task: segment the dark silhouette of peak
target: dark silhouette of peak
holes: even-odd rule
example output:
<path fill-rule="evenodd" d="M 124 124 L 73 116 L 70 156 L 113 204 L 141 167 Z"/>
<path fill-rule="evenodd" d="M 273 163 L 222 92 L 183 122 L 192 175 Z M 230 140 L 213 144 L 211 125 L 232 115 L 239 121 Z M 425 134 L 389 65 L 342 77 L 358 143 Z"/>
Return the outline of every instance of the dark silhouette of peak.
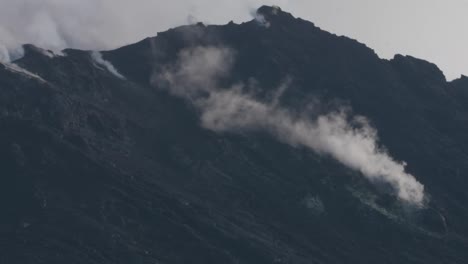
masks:
<path fill-rule="evenodd" d="M 464 75 L 461 75 L 460 78 L 458 78 L 452 81 L 451 83 L 454 84 L 460 84 L 458 85 L 467 84 L 468 82 L 468 77 Z"/>
<path fill-rule="evenodd" d="M 34 60 L 39 60 L 49 58 L 55 55 L 54 54 L 52 51 L 44 49 L 41 48 L 31 44 L 27 44 L 23 45 L 23 50 L 24 52 L 23 57 L 29 57 Z"/>
<path fill-rule="evenodd" d="M 303 264 L 316 263 L 465 263 L 468 258 L 468 192 L 468 77 L 448 82 L 436 65 L 410 56 L 397 55 L 391 60 L 380 59 L 371 48 L 355 40 L 327 32 L 274 6 L 261 6 L 254 20 L 240 24 L 214 25 L 197 24 L 177 27 L 116 50 L 96 52 L 67 49 L 60 56 L 32 45 L 24 45 L 25 56 L 11 64 L 0 64 L 0 221 L 0 263 L 17 264 L 52 263 L 98 264 L 159 263 L 250 263 L 254 264 L 287 263 Z M 333 113 L 335 118 L 340 112 L 350 111 L 349 130 L 345 137 L 352 138 L 341 145 L 338 137 L 344 128 L 342 123 L 313 131 L 317 136 L 308 145 L 335 144 L 334 150 L 352 151 L 338 158 L 299 144 L 287 131 L 291 126 L 302 132 L 315 127 L 317 115 Z M 393 186 L 402 174 L 401 167 L 423 185 L 427 200 L 420 208 L 402 200 Z M 389 183 L 381 180 L 382 174 L 368 181 L 365 172 L 341 161 L 352 156 L 374 169 L 387 154 L 400 176 Z M 209 130 L 203 121 L 228 111 L 239 103 L 248 114 L 239 118 L 237 113 L 219 119 L 216 125 L 236 121 L 228 131 Z M 366 152 L 375 150 L 373 129 L 357 135 L 364 124 L 363 115 L 378 135 L 380 159 L 366 160 Z M 225 99 L 212 115 L 204 116 L 202 106 L 218 98 Z M 195 89 L 194 95 L 180 96 L 186 87 Z M 322 142 L 320 137 L 329 132 L 335 135 Z M 379 172 L 393 170 L 394 166 L 383 166 Z M 243 131 L 238 125 L 255 123 Z M 362 141 L 366 151 L 354 147 Z M 220 94 L 210 94 L 210 85 Z M 298 140 L 312 136 L 305 132 Z M 289 128 L 281 130 L 283 122 Z"/>
<path fill-rule="evenodd" d="M 433 82 L 438 82 L 442 84 L 446 82 L 446 79 L 442 71 L 434 64 L 421 59 L 415 58 L 411 56 L 404 56 L 397 54 L 390 62 L 403 74 L 407 74 L 408 76 L 412 76 L 412 78 L 417 78 L 428 81 Z"/>
<path fill-rule="evenodd" d="M 291 14 L 282 11 L 282 9 L 278 6 L 268 6 L 264 5 L 257 9 L 257 14 L 259 14 L 267 16 L 274 15 L 284 14 Z"/>
<path fill-rule="evenodd" d="M 282 11 L 281 7 L 275 6 L 263 6 L 258 9 L 257 10 L 257 15 L 263 16 L 266 20 L 271 22 L 278 23 L 287 23 L 295 20 L 295 19 L 292 14 Z"/>
<path fill-rule="evenodd" d="M 25 55 L 27 55 L 33 53 L 40 53 L 44 50 L 32 44 L 25 44 L 24 46 L 23 44 L 23 49 L 25 53 Z"/>
<path fill-rule="evenodd" d="M 460 105 L 464 107 L 468 107 L 466 103 L 468 99 L 468 77 L 463 75 L 461 77 L 450 82 L 449 85 L 448 90 L 454 98 L 458 101 Z"/>

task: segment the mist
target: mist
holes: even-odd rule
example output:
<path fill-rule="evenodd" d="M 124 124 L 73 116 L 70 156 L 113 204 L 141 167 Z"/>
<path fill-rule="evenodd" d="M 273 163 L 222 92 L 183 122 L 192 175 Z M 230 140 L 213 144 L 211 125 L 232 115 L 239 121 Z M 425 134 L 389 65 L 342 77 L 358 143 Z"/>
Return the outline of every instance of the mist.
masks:
<path fill-rule="evenodd" d="M 240 83 L 230 87 L 219 87 L 219 80 L 229 75 L 232 66 L 235 59 L 235 52 L 229 48 L 219 47 L 199 47 L 193 49 L 185 50 L 180 53 L 177 63 L 168 67 L 162 74 L 157 74 L 154 79 L 157 85 L 166 87 L 171 94 L 185 99 L 196 107 L 200 112 L 200 122 L 203 127 L 219 133 L 229 132 L 233 133 L 255 131 L 263 131 L 272 135 L 281 141 L 295 147 L 305 147 L 318 154 L 330 156 L 349 168 L 358 171 L 372 183 L 385 183 L 390 185 L 395 191 L 396 196 L 402 201 L 418 206 L 423 206 L 424 200 L 424 186 L 416 180 L 414 176 L 405 171 L 405 163 L 396 160 L 389 155 L 385 149 L 378 144 L 378 133 L 363 116 L 353 116 L 351 111 L 344 108 L 314 118 L 307 110 L 298 114 L 289 110 L 278 103 L 282 93 L 289 86 L 287 81 L 277 88 L 277 92 L 268 102 L 257 99 L 246 84 Z"/>

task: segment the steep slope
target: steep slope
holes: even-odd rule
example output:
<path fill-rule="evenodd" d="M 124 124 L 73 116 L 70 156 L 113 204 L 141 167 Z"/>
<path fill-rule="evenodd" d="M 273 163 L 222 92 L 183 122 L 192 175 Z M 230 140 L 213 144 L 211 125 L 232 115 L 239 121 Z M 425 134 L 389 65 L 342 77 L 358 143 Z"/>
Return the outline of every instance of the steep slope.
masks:
<path fill-rule="evenodd" d="M 419 59 L 397 55 L 390 61 L 381 59 L 370 49 L 357 41 L 325 32 L 310 22 L 299 19 L 275 7 L 259 8 L 256 19 L 239 25 L 232 23 L 222 26 L 195 25 L 179 27 L 116 50 L 102 52 L 102 58 L 111 63 L 126 79 L 118 78 L 89 51 L 65 50 L 65 56 L 54 56 L 32 45 L 25 45 L 25 56 L 14 63 L 19 66 L 0 65 L 0 157 L 4 165 L 0 179 L 2 217 L 0 221 L 0 260 L 6 263 L 368 263 L 465 263 L 468 258 L 468 216 L 467 199 L 468 109 L 464 89 L 468 89 L 465 78 L 449 83 L 435 65 Z M 181 54 L 200 47 L 232 50 L 232 66 L 218 77 L 221 90 L 235 89 L 236 84 L 247 84 L 248 94 L 260 102 L 268 102 L 285 82 L 287 87 L 278 97 L 276 104 L 290 112 L 301 113 L 313 103 L 312 117 L 345 107 L 353 108 L 353 114 L 366 116 L 379 133 L 380 142 L 395 159 L 407 162 L 407 170 L 423 184 L 428 200 L 422 208 L 415 208 L 395 198 L 395 192 L 384 184 L 372 184 L 357 170 L 349 169 L 330 155 L 321 155 L 303 146 L 291 144 L 262 129 L 217 131 L 202 125 L 203 108 L 172 91 L 177 88 L 162 77 L 179 65 Z M 211 85 L 211 80 L 202 79 L 202 86 Z"/>

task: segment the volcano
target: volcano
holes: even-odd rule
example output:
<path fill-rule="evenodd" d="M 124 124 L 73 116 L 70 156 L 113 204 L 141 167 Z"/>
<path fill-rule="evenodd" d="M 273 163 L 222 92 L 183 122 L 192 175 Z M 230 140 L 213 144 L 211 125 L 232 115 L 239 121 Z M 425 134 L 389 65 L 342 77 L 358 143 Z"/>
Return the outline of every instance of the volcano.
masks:
<path fill-rule="evenodd" d="M 468 263 L 468 77 L 448 82 L 436 65 L 421 59 L 399 55 L 390 60 L 380 59 L 372 49 L 355 40 L 327 32 L 274 6 L 262 6 L 253 20 L 241 24 L 205 25 L 201 23 L 174 28 L 134 44 L 107 51 L 64 50 L 59 54 L 31 45 L 24 45 L 25 56 L 10 63 L 0 63 L 0 263 L 16 264 L 43 263 L 53 264 L 208 263 L 295 263 Z"/>

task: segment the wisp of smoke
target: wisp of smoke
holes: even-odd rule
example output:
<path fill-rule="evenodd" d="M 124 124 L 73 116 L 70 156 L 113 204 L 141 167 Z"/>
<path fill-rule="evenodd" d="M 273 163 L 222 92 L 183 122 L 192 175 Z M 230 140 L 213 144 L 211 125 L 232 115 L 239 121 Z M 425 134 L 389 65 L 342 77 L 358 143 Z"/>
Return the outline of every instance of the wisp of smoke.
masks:
<path fill-rule="evenodd" d="M 103 58 L 101 53 L 97 51 L 94 51 L 90 53 L 94 61 L 98 64 L 104 67 L 112 74 L 118 78 L 124 80 L 126 79 L 123 75 L 119 73 L 117 69 L 113 66 L 111 62 L 108 61 Z"/>
<path fill-rule="evenodd" d="M 14 73 L 22 75 L 22 76 L 30 79 L 34 79 L 42 83 L 46 83 L 48 82 L 38 75 L 31 72 L 13 63 L 6 63 L 0 62 L 0 66 L 1 64 L 7 70 Z"/>
<path fill-rule="evenodd" d="M 10 56 L 8 51 L 6 47 L 0 45 L 0 62 L 10 62 Z"/>
<path fill-rule="evenodd" d="M 297 115 L 278 104 L 278 97 L 266 103 L 257 99 L 254 95 L 244 91 L 245 84 L 238 84 L 228 88 L 219 87 L 219 79 L 229 74 L 234 57 L 233 51 L 227 48 L 219 47 L 198 47 L 181 52 L 177 63 L 158 76 L 156 80 L 166 82 L 169 88 L 169 92 L 176 96 L 184 98 L 192 103 L 200 110 L 202 127 L 218 132 L 262 130 L 271 134 L 281 141 L 296 147 L 299 146 L 308 148 L 317 153 L 329 155 L 347 167 L 360 172 L 373 183 L 382 182 L 386 183 L 393 187 L 399 199 L 417 206 L 423 206 L 424 200 L 424 186 L 415 179 L 415 177 L 405 171 L 405 163 L 396 161 L 378 144 L 377 132 L 364 117 L 360 116 L 351 117 L 348 110 L 339 110 L 313 119 L 305 113 Z M 280 91 L 276 96 L 282 96 Z"/>

